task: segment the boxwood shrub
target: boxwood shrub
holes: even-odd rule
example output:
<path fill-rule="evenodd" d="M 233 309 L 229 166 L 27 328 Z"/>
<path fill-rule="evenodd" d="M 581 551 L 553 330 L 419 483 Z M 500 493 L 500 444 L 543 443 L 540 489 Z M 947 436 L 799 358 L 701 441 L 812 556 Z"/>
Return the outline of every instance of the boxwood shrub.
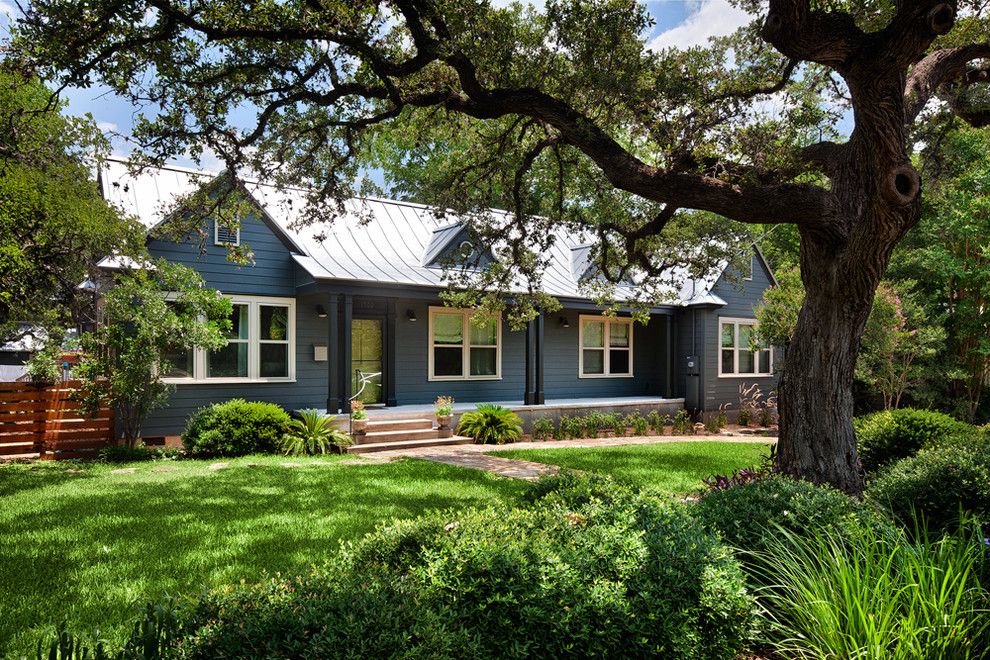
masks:
<path fill-rule="evenodd" d="M 867 498 L 885 508 L 911 532 L 918 518 L 926 524 L 929 533 L 951 531 L 958 521 L 961 512 L 969 513 L 986 522 L 990 517 L 990 445 L 986 442 L 973 441 L 947 444 L 943 446 L 924 449 L 914 456 L 900 460 L 879 473 L 868 485 Z"/>
<path fill-rule="evenodd" d="M 711 490 L 694 506 L 693 512 L 705 528 L 719 533 L 730 546 L 746 551 L 764 551 L 773 537 L 779 533 L 779 527 L 799 535 L 828 532 L 841 535 L 853 527 L 864 524 L 879 528 L 891 527 L 873 507 L 858 501 L 835 489 L 779 475 L 742 484 L 723 490 Z"/>
<path fill-rule="evenodd" d="M 684 658 L 732 658 L 744 647 L 755 621 L 753 600 L 746 591 L 739 564 L 713 534 L 706 533 L 681 504 L 597 480 L 589 485 L 565 476 L 565 486 L 543 486 L 541 498 L 526 507 L 441 512 L 383 528 L 347 548 L 330 565 L 303 576 L 213 592 L 200 599 L 185 624 L 184 658 L 239 657 L 248 651 L 256 657 L 513 657 L 610 656 Z"/>
<path fill-rule="evenodd" d="M 190 454 L 200 456 L 239 456 L 254 453 L 272 453 L 277 451 L 279 442 L 290 427 L 290 418 L 282 408 L 274 404 L 262 402 L 248 402 L 242 399 L 234 399 L 226 402 L 212 404 L 202 408 L 191 416 L 182 435 L 183 444 Z"/>
<path fill-rule="evenodd" d="M 914 455 L 922 448 L 939 444 L 957 435 L 971 435 L 977 432 L 976 428 L 940 412 L 906 408 L 880 412 L 857 418 L 855 423 L 860 459 L 864 470 L 872 472 L 894 461 Z"/>

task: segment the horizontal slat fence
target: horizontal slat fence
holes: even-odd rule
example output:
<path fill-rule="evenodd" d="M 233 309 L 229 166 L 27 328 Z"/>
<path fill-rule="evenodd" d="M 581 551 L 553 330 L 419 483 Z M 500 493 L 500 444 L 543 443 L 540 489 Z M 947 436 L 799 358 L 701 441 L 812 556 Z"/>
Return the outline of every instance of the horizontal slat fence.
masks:
<path fill-rule="evenodd" d="M 83 416 L 80 410 L 80 403 L 72 398 L 80 385 L 80 381 L 68 381 L 45 387 L 23 382 L 0 382 L 0 457 L 28 454 L 37 454 L 43 459 L 73 458 L 109 445 L 114 439 L 114 421 L 112 409 L 103 405 L 94 416 Z"/>

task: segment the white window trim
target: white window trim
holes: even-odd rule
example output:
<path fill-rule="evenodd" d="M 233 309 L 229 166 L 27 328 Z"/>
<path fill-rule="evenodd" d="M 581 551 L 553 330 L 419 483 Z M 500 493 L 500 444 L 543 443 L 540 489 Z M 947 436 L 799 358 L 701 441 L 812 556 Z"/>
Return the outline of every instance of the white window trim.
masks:
<path fill-rule="evenodd" d="M 207 377 L 207 350 L 195 347 L 193 361 L 194 377 L 164 378 L 165 382 L 176 384 L 218 384 L 275 383 L 296 382 L 296 331 L 295 298 L 252 296 L 232 294 L 224 296 L 234 304 L 248 304 L 248 377 Z M 286 342 L 273 340 L 260 340 L 260 306 L 282 306 L 288 308 L 288 325 L 287 329 L 288 349 L 288 375 L 284 377 L 260 377 L 260 348 L 263 343 L 275 343 L 282 344 Z"/>
<path fill-rule="evenodd" d="M 774 372 L 774 351 L 772 346 L 762 350 L 769 350 L 769 372 L 756 371 L 752 373 L 738 373 L 739 365 L 739 354 L 742 349 L 739 342 L 739 325 L 759 326 L 756 318 L 724 317 L 719 317 L 716 344 L 718 371 L 718 378 L 763 378 L 772 377 Z M 721 342 L 723 325 L 734 325 L 734 338 L 733 373 L 724 373 L 722 369 L 722 351 L 727 349 L 723 349 Z M 759 369 L 759 359 L 756 355 L 754 366 Z"/>
<path fill-rule="evenodd" d="M 496 373 L 492 375 L 470 375 L 470 349 L 474 346 L 470 344 L 470 329 L 471 319 L 477 310 L 453 308 L 438 306 L 430 306 L 428 316 L 428 380 L 432 382 L 441 381 L 460 381 L 501 380 L 502 350 L 502 325 L 500 313 L 494 316 L 496 327 Z M 437 313 L 458 314 L 462 315 L 462 375 L 456 376 L 435 376 L 435 367 L 434 320 Z M 491 346 L 476 346 L 486 348 Z"/>
<path fill-rule="evenodd" d="M 752 281 L 754 276 L 755 268 L 755 262 L 756 258 L 755 255 L 750 255 L 749 266 L 749 272 L 748 276 L 741 277 L 745 281 Z"/>
<path fill-rule="evenodd" d="M 235 229 L 235 235 L 236 237 L 234 243 L 221 241 L 219 236 L 220 222 L 214 218 L 214 244 L 217 246 L 240 246 L 240 226 L 238 225 Z"/>
<path fill-rule="evenodd" d="M 634 320 L 630 317 L 610 317 L 602 315 L 580 315 L 578 321 L 579 326 L 578 349 L 579 364 L 578 377 L 582 379 L 623 378 L 634 378 Z M 600 322 L 604 322 L 603 338 L 604 364 L 604 374 L 585 374 L 584 369 L 584 363 L 583 359 L 585 347 L 583 343 L 584 320 Z M 611 374 L 610 355 L 610 348 L 608 344 L 610 333 L 609 326 L 613 323 L 621 323 L 629 326 L 629 373 Z"/>

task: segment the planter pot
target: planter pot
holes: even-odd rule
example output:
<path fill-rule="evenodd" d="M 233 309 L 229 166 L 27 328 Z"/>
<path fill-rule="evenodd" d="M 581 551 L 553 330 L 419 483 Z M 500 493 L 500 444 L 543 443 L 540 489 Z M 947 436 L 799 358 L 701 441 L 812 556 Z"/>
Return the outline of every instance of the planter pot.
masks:
<path fill-rule="evenodd" d="M 351 428 L 353 433 L 358 434 L 364 434 L 366 431 L 368 422 L 367 418 L 361 419 L 351 419 Z"/>
<path fill-rule="evenodd" d="M 452 419 L 452 415 L 437 415 L 436 418 L 438 428 L 442 430 L 451 428 L 450 427 Z"/>

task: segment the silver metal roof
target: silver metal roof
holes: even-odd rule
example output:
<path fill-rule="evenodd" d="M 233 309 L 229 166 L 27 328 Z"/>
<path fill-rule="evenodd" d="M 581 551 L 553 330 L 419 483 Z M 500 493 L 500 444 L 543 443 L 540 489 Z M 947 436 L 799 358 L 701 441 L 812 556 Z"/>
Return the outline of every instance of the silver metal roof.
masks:
<path fill-rule="evenodd" d="M 245 187 L 256 203 L 296 249 L 292 259 L 315 279 L 373 283 L 383 282 L 439 288 L 446 287 L 443 268 L 432 264 L 464 226 L 460 218 L 415 203 L 371 198 L 352 199 L 345 202 L 346 212 L 331 223 L 299 227 L 299 219 L 306 205 L 306 190 L 278 187 L 247 179 Z M 131 174 L 126 159 L 108 159 L 99 175 L 103 197 L 150 229 L 162 221 L 177 197 L 187 195 L 218 174 L 174 166 L 145 169 L 137 175 Z M 543 273 L 543 290 L 554 297 L 591 300 L 579 282 L 590 266 L 587 238 L 559 230 L 549 251 L 549 266 Z M 718 276 L 704 280 L 685 280 L 673 303 L 683 305 L 706 304 L 725 305 L 724 301 L 709 293 Z M 620 287 L 616 297 L 627 297 L 631 292 Z M 111 259 L 103 265 L 114 268 L 122 266 Z"/>

